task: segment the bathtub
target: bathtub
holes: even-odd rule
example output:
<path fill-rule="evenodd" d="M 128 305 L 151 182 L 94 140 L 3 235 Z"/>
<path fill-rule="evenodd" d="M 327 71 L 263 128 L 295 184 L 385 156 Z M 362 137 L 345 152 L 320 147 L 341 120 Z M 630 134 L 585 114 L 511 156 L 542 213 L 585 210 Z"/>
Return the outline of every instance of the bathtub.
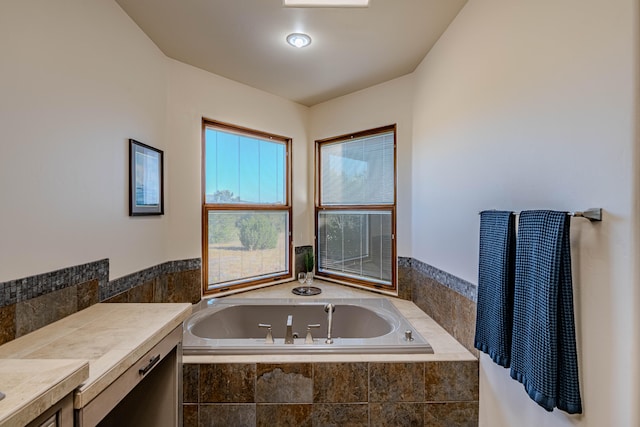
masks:
<path fill-rule="evenodd" d="M 384 298 L 350 299 L 243 299 L 224 298 L 204 300 L 195 308 L 195 312 L 183 323 L 183 351 L 184 355 L 209 354 L 269 354 L 376 353 L 380 354 L 399 353 L 433 353 L 432 347 L 401 314 L 390 301 Z M 328 303 L 334 304 L 332 334 L 333 344 L 326 344 L 328 314 L 323 310 Z M 288 315 L 291 315 L 294 335 L 293 344 L 284 344 Z M 307 325 L 320 324 L 319 328 L 311 329 L 313 343 L 305 343 Z M 269 324 L 272 328 L 273 343 L 266 342 L 267 329 L 258 327 L 259 324 Z M 408 331 L 412 337 L 407 339 Z"/>

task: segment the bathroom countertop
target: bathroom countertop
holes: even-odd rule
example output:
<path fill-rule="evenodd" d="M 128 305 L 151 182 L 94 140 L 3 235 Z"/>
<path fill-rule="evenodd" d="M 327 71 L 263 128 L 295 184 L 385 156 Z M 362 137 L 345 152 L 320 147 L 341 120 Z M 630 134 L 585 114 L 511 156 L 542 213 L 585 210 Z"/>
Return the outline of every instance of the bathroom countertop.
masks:
<path fill-rule="evenodd" d="M 315 296 L 297 296 L 291 292 L 293 288 L 300 286 L 298 282 L 290 282 L 265 288 L 232 295 L 223 298 L 277 299 L 281 298 L 303 300 L 318 298 L 346 299 L 379 298 L 388 298 L 422 336 L 429 342 L 434 350 L 434 354 L 331 354 L 285 355 L 281 354 L 265 355 L 183 355 L 183 363 L 285 363 L 300 362 L 301 358 L 310 363 L 367 361 L 372 362 L 408 362 L 441 361 L 478 360 L 474 356 L 435 321 L 416 306 L 413 302 L 351 287 L 315 279 L 313 285 L 322 289 L 322 294 Z"/>
<path fill-rule="evenodd" d="M 89 377 L 89 361 L 72 359 L 62 360 L 53 359 L 45 360 L 17 359 L 3 360 L 0 364 L 0 386 L 6 397 L 0 401 L 0 426 L 23 426 L 32 421 L 74 390 Z"/>
<path fill-rule="evenodd" d="M 47 359 L 39 363 L 48 363 L 55 359 L 82 359 L 88 361 L 89 365 L 88 377 L 76 391 L 74 398 L 74 407 L 78 409 L 83 407 L 88 403 L 173 330 L 177 327 L 190 315 L 192 308 L 191 303 L 156 303 L 152 304 L 122 303 L 100 303 L 78 312 L 26 335 L 0 346 L 0 359 Z M 15 361 L 1 360 L 0 367 L 8 363 L 19 363 Z M 31 373 L 39 375 L 39 371 L 35 370 Z"/>

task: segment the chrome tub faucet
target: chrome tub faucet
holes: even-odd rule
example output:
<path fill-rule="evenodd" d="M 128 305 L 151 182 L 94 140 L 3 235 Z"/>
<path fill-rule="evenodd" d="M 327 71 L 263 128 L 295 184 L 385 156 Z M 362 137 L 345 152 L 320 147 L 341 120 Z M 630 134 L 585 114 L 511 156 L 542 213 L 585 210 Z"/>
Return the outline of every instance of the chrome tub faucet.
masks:
<path fill-rule="evenodd" d="M 335 310 L 335 305 L 331 303 L 327 303 L 324 308 L 324 311 L 328 313 L 328 325 L 327 338 L 325 341 L 326 344 L 332 344 L 333 340 L 331 336 L 332 328 L 332 321 L 333 313 Z"/>
<path fill-rule="evenodd" d="M 292 321 L 293 316 L 292 315 L 288 315 L 286 327 L 286 333 L 284 343 L 287 344 L 294 344 L 294 336 L 292 328 L 292 324 L 293 320 Z"/>

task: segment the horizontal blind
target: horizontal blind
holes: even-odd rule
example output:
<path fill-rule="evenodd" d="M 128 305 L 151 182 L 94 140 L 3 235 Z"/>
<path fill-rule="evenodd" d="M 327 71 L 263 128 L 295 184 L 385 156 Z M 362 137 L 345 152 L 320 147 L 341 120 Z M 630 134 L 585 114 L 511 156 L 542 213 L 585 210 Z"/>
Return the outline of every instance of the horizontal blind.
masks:
<path fill-rule="evenodd" d="M 321 203 L 326 206 L 337 205 L 392 205 L 394 201 L 394 132 L 389 132 L 372 136 L 332 143 L 322 144 L 320 148 L 321 164 Z"/>

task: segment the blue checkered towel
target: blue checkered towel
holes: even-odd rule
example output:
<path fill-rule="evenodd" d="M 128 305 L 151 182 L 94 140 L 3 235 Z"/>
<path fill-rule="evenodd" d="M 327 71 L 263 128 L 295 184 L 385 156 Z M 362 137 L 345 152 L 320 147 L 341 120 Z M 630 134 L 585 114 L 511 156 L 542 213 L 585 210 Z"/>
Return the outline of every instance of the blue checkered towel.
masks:
<path fill-rule="evenodd" d="M 516 237 L 515 232 L 515 216 L 512 212 L 500 211 L 481 211 L 480 227 L 479 269 L 478 278 L 476 328 L 475 337 L 475 347 L 489 355 L 496 364 L 509 368 L 510 360 L 513 312 L 513 297 Z"/>
<path fill-rule="evenodd" d="M 514 311 L 511 363 L 511 377 L 521 382 L 531 398 L 548 411 L 556 407 L 569 413 L 582 413 L 574 325 L 570 246 L 569 238 L 570 218 L 565 212 L 543 211 L 525 211 L 520 214 L 516 252 Z"/>

